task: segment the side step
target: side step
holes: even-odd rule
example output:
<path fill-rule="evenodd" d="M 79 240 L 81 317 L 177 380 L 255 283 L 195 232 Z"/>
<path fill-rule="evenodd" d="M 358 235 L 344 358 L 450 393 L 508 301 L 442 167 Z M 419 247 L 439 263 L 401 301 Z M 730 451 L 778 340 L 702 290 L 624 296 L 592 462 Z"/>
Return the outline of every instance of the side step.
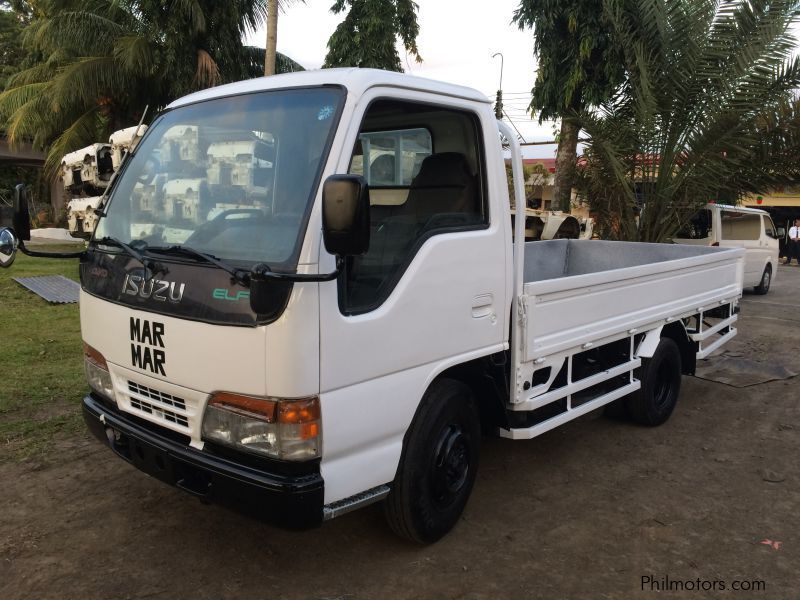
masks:
<path fill-rule="evenodd" d="M 381 485 L 350 497 L 337 501 L 323 507 L 323 521 L 329 520 L 370 504 L 380 501 L 389 494 L 390 490 L 389 485 Z"/>

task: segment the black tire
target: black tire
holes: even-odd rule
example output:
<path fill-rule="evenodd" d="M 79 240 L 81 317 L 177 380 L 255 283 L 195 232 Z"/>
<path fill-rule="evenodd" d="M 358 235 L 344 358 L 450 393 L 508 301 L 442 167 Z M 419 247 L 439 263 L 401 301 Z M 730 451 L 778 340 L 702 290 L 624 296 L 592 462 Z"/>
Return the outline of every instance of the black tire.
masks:
<path fill-rule="evenodd" d="M 425 394 L 405 440 L 403 452 L 392 490 L 384 503 L 386 518 L 392 530 L 400 536 L 419 543 L 431 543 L 437 541 L 454 527 L 461 515 L 470 495 L 477 472 L 481 431 L 478 410 L 469 388 L 455 380 L 441 379 L 434 382 Z"/>
<path fill-rule="evenodd" d="M 756 294 L 763 295 L 767 294 L 770 288 L 771 282 L 772 272 L 772 268 L 769 263 L 765 268 L 759 285 L 754 287 L 754 291 Z"/>
<path fill-rule="evenodd" d="M 638 375 L 641 382 L 641 389 L 627 397 L 625 403 L 630 418 L 637 423 L 648 426 L 659 426 L 668 420 L 672 413 L 679 397 L 682 373 L 681 368 L 681 355 L 677 344 L 671 338 L 661 338 L 652 358 L 643 359 Z"/>

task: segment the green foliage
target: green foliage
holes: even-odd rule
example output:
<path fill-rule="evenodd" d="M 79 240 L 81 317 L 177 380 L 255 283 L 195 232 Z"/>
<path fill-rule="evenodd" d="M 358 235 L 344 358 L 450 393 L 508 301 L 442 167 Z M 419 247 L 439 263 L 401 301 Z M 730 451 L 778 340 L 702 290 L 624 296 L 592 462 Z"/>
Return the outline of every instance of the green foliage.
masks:
<path fill-rule="evenodd" d="M 800 59 L 792 56 L 796 43 L 789 30 L 799 14 L 797 1 L 689 0 L 670 2 L 663 0 L 605 0 L 604 13 L 623 54 L 626 79 L 598 111 L 585 112 L 581 120 L 588 138 L 580 187 L 598 218 L 598 227 L 605 237 L 658 242 L 668 240 L 697 209 L 710 200 L 735 200 L 746 191 L 759 191 L 798 176 L 798 105 L 785 95 L 800 86 Z"/>
<path fill-rule="evenodd" d="M 525 184 L 526 205 L 530 206 L 530 201 L 534 198 L 538 188 L 548 183 L 550 175 L 549 171 L 545 165 L 541 163 L 536 163 L 532 164 L 523 164 L 523 177 Z M 515 196 L 512 166 L 510 162 L 506 162 L 505 167 L 511 207 L 515 209 Z M 541 188 L 539 192 L 541 195 Z"/>
<path fill-rule="evenodd" d="M 0 2 L 0 89 L 4 88 L 9 77 L 19 70 L 25 56 L 20 39 L 24 25 L 23 16 L 11 10 L 8 2 Z"/>
<path fill-rule="evenodd" d="M 35 259 L 20 254 L 11 269 L 0 269 L 0 320 L 3 332 L 3 343 L 0 347 L 0 362 L 3 366 L 3 383 L 0 387 L 0 460 L 29 457 L 47 449 L 59 433 L 81 431 L 80 400 L 86 392 L 77 304 L 52 305 L 14 282 L 10 278 L 52 274 L 61 274 L 76 280 L 78 275 L 78 260 Z"/>
<path fill-rule="evenodd" d="M 373 68 L 402 72 L 403 68 L 396 47 L 396 39 L 399 37 L 408 53 L 415 57 L 417 62 L 421 62 L 416 43 L 419 30 L 416 12 L 418 5 L 411 0 L 338 0 L 330 10 L 337 15 L 349 8 L 347 15 L 331 36 L 328 43 L 328 51 L 323 67 L 350 67 Z"/>
<path fill-rule="evenodd" d="M 539 111 L 539 120 L 562 118 L 561 122 L 554 189 L 555 203 L 561 210 L 569 211 L 571 192 L 574 183 L 577 141 L 581 125 L 580 116 L 586 108 L 598 105 L 611 95 L 624 76 L 621 52 L 603 11 L 603 0 L 522 0 L 512 19 L 521 28 L 532 27 L 534 35 L 534 50 L 538 60 L 537 76 L 532 93 L 531 112 Z"/>
<path fill-rule="evenodd" d="M 34 64 L 11 77 L 5 91 L 0 96 L 0 128 L 5 129 L 11 143 L 28 138 L 38 147 L 48 147 L 48 172 L 54 173 L 62 156 L 68 152 L 107 137 L 114 130 L 137 123 L 146 104 L 151 107 L 150 116 L 174 99 L 191 91 L 223 83 L 263 75 L 263 50 L 245 47 L 241 41 L 244 33 L 259 26 L 265 18 L 265 0 L 230 0 L 226 2 L 211 0 L 37 0 L 35 11 L 24 31 L 22 41 L 26 51 L 39 58 Z M 284 59 L 280 65 L 290 71 L 300 66 Z"/>
<path fill-rule="evenodd" d="M 607 98 L 622 78 L 622 73 L 619 50 L 604 19 L 603 0 L 521 0 L 512 20 L 522 29 L 528 27 L 533 28 L 534 40 L 534 51 L 538 60 L 537 76 L 532 93 L 531 109 L 539 112 L 539 120 L 553 119 L 598 104 Z"/>
<path fill-rule="evenodd" d="M 32 216 L 39 210 L 50 206 L 50 187 L 43 174 L 42 169 L 34 167 L 10 166 L 3 166 L 0 170 L 0 206 L 5 211 L 10 211 L 13 204 L 14 192 L 16 185 L 21 183 L 26 185 L 26 191 Z"/>

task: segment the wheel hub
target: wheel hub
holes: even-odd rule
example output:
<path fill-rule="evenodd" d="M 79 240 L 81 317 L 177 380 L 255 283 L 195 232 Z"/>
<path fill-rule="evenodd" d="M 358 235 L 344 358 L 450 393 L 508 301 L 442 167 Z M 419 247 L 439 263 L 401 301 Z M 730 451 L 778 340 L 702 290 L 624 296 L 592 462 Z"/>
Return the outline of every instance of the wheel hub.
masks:
<path fill-rule="evenodd" d="M 668 403 L 673 392 L 673 385 L 672 372 L 668 364 L 662 363 L 659 367 L 657 374 L 657 378 L 654 393 L 655 404 L 660 408 Z"/>
<path fill-rule="evenodd" d="M 442 506 L 451 504 L 457 497 L 463 488 L 468 478 L 470 461 L 468 440 L 460 426 L 452 424 L 443 430 L 436 447 L 435 456 L 431 472 L 431 481 L 436 503 Z"/>

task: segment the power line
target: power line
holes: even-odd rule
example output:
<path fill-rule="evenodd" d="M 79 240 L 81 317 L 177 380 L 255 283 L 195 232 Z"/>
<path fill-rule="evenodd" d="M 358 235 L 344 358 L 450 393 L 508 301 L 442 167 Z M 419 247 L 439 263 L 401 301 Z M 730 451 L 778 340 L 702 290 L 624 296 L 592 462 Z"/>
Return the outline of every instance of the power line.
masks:
<path fill-rule="evenodd" d="M 525 140 L 523 136 L 520 132 L 516 125 L 513 121 L 504 110 L 503 113 L 514 129 L 517 133 L 522 142 L 525 143 Z"/>
<path fill-rule="evenodd" d="M 526 96 L 530 97 L 532 95 L 530 91 L 526 92 L 509 92 L 503 91 L 504 98 L 506 96 Z M 486 93 L 487 96 L 492 96 L 497 93 L 495 92 L 497 91 L 493 91 L 489 93 Z"/>

